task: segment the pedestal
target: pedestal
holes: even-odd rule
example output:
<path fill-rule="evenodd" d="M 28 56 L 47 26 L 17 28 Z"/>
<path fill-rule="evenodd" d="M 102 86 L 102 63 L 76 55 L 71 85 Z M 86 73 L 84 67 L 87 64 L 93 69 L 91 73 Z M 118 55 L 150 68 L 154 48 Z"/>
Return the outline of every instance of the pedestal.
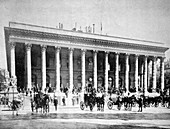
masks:
<path fill-rule="evenodd" d="M 64 93 L 60 92 L 56 92 L 55 91 L 54 96 L 56 96 L 58 100 L 58 105 L 63 105 L 62 99 L 65 98 L 66 101 L 66 97 Z"/>
<path fill-rule="evenodd" d="M 13 86 L 9 87 L 8 95 L 10 103 L 11 102 L 12 102 L 14 98 L 17 98 L 18 96 L 18 94 L 17 87 L 11 87 Z"/>

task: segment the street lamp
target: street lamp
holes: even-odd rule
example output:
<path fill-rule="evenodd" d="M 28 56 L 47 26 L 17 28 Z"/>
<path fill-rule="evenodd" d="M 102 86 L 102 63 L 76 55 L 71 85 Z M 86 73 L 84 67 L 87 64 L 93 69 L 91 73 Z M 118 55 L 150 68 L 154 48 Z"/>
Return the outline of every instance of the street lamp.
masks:
<path fill-rule="evenodd" d="M 13 109 L 12 107 L 13 113 L 13 117 L 14 115 L 14 91 L 16 87 L 17 81 L 17 79 L 16 78 L 12 76 L 12 78 L 10 78 L 11 86 L 13 93 L 12 103 Z"/>

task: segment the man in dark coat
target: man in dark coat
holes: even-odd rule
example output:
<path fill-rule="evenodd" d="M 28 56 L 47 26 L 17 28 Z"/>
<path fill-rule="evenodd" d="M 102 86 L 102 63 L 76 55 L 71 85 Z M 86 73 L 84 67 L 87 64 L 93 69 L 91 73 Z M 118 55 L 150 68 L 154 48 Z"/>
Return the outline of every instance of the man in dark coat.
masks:
<path fill-rule="evenodd" d="M 55 110 L 57 111 L 58 100 L 56 96 L 54 98 L 54 102 Z"/>
<path fill-rule="evenodd" d="M 143 104 L 142 100 L 143 102 L 142 97 L 141 95 L 140 98 L 138 100 L 139 108 L 138 112 L 142 112 L 142 107 L 143 105 L 142 102 Z"/>

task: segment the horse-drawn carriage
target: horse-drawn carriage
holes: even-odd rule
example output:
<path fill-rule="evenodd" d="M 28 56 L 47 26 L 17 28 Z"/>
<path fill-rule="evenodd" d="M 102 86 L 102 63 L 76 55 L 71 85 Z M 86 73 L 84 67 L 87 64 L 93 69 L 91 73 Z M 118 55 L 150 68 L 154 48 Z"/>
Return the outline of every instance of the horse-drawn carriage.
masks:
<path fill-rule="evenodd" d="M 97 105 L 97 110 L 100 111 L 104 111 L 104 100 L 105 102 L 104 98 L 105 94 L 104 92 L 104 88 L 102 87 L 98 87 L 97 93 L 96 90 L 91 84 L 89 85 L 85 88 L 84 96 L 83 94 L 84 98 L 83 98 L 84 100 L 80 102 L 80 108 L 83 110 L 89 106 L 90 110 L 91 111 L 92 111 L 96 103 Z"/>
<path fill-rule="evenodd" d="M 85 91 L 83 96 L 85 96 L 83 98 L 84 100 L 80 102 L 80 107 L 82 111 L 83 109 L 84 111 L 85 107 L 87 108 L 89 105 L 90 111 L 92 111 L 94 107 L 96 102 L 96 98 L 94 97 L 96 97 L 96 93 L 95 88 L 90 85 L 91 86 L 86 87 Z"/>
<path fill-rule="evenodd" d="M 128 93 L 128 95 L 124 95 L 123 100 L 123 102 L 125 110 L 132 110 L 132 107 L 135 107 L 138 102 L 138 98 L 140 97 L 136 97 L 141 95 L 139 93 L 137 96 L 137 93 Z"/>
<path fill-rule="evenodd" d="M 152 106 L 158 107 L 159 105 L 160 102 L 161 104 L 162 99 L 159 93 L 146 93 L 144 97 L 144 106 L 150 107 L 150 106 L 154 107 Z"/>
<path fill-rule="evenodd" d="M 3 110 L 7 110 L 16 111 L 17 116 L 18 114 L 18 110 L 23 106 L 24 96 L 22 93 L 20 93 L 15 89 L 12 90 L 12 87 L 8 86 L 5 90 L 0 92 L 0 97 L 1 95 L 0 100 L 0 104 L 4 105 L 5 109 Z M 7 107 L 8 109 L 5 108 Z"/>
<path fill-rule="evenodd" d="M 123 105 L 124 105 L 124 109 L 127 110 L 131 110 L 133 109 L 131 108 L 136 106 L 136 103 L 138 103 L 138 99 L 136 93 L 132 93 L 124 94 L 120 95 L 119 93 L 115 94 L 112 94 L 110 95 L 109 100 L 107 104 L 108 108 L 111 110 L 113 107 L 113 105 L 116 105 L 118 110 L 120 110 L 122 106 Z"/>
<path fill-rule="evenodd" d="M 108 108 L 111 110 L 113 107 L 113 105 L 117 105 L 117 109 L 120 110 L 122 105 L 123 100 L 122 102 L 122 96 L 120 96 L 116 94 L 111 94 L 109 98 L 109 101 L 107 103 Z"/>
<path fill-rule="evenodd" d="M 96 93 L 96 97 L 97 109 L 99 111 L 104 111 L 105 100 L 104 96 L 105 98 L 104 90 L 100 90 Z"/>
<path fill-rule="evenodd" d="M 168 95 L 162 95 L 162 100 L 161 105 L 164 107 L 170 108 L 170 96 Z"/>
<path fill-rule="evenodd" d="M 33 113 L 35 109 L 37 113 L 38 111 L 38 109 L 41 108 L 41 112 L 46 113 L 50 112 L 49 111 L 49 106 L 50 98 L 48 94 L 45 94 L 41 92 L 37 92 L 36 94 L 35 92 L 31 99 L 31 108 Z"/>

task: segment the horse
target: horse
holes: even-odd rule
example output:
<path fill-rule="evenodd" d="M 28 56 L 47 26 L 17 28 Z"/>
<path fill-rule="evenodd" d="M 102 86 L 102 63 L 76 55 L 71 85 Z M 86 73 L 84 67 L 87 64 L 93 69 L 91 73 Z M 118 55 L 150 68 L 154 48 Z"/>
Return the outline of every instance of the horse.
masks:
<path fill-rule="evenodd" d="M 38 111 L 38 109 L 41 108 L 41 114 L 43 112 L 44 113 L 48 113 L 49 111 L 49 105 L 50 97 L 46 94 L 44 94 L 40 92 L 37 94 L 35 94 L 34 98 L 31 103 L 32 111 L 34 111 L 34 106 L 36 110 L 37 113 Z"/>
<path fill-rule="evenodd" d="M 21 107 L 23 105 L 22 101 L 18 99 L 14 99 L 14 101 L 13 99 L 9 107 L 14 111 L 16 111 L 16 115 L 18 115 L 18 111 Z"/>
<path fill-rule="evenodd" d="M 99 110 L 104 111 L 104 103 L 105 105 L 104 98 L 104 94 L 102 93 L 97 93 L 96 96 L 97 110 L 99 111 L 101 111 Z"/>
<path fill-rule="evenodd" d="M 111 110 L 113 106 L 113 105 L 117 105 L 117 109 L 120 110 L 122 105 L 123 100 L 122 97 L 122 96 L 116 94 L 112 94 L 109 98 L 109 101 L 107 103 L 108 108 Z"/>
<path fill-rule="evenodd" d="M 42 103 L 43 111 L 47 113 L 49 112 L 49 105 L 50 99 L 49 95 L 45 94 L 44 93 L 44 98 L 42 99 Z"/>
<path fill-rule="evenodd" d="M 136 99 L 135 95 L 131 95 L 133 96 L 126 96 L 123 98 L 123 102 L 124 104 L 125 110 L 130 110 L 131 111 L 133 106 L 135 106 L 136 100 Z"/>
<path fill-rule="evenodd" d="M 94 106 L 95 106 L 96 100 L 96 91 L 94 87 L 90 86 L 86 88 L 84 95 L 84 103 L 82 100 L 80 103 L 80 107 L 83 111 L 86 106 L 86 109 L 89 105 L 90 111 L 92 111 Z"/>

